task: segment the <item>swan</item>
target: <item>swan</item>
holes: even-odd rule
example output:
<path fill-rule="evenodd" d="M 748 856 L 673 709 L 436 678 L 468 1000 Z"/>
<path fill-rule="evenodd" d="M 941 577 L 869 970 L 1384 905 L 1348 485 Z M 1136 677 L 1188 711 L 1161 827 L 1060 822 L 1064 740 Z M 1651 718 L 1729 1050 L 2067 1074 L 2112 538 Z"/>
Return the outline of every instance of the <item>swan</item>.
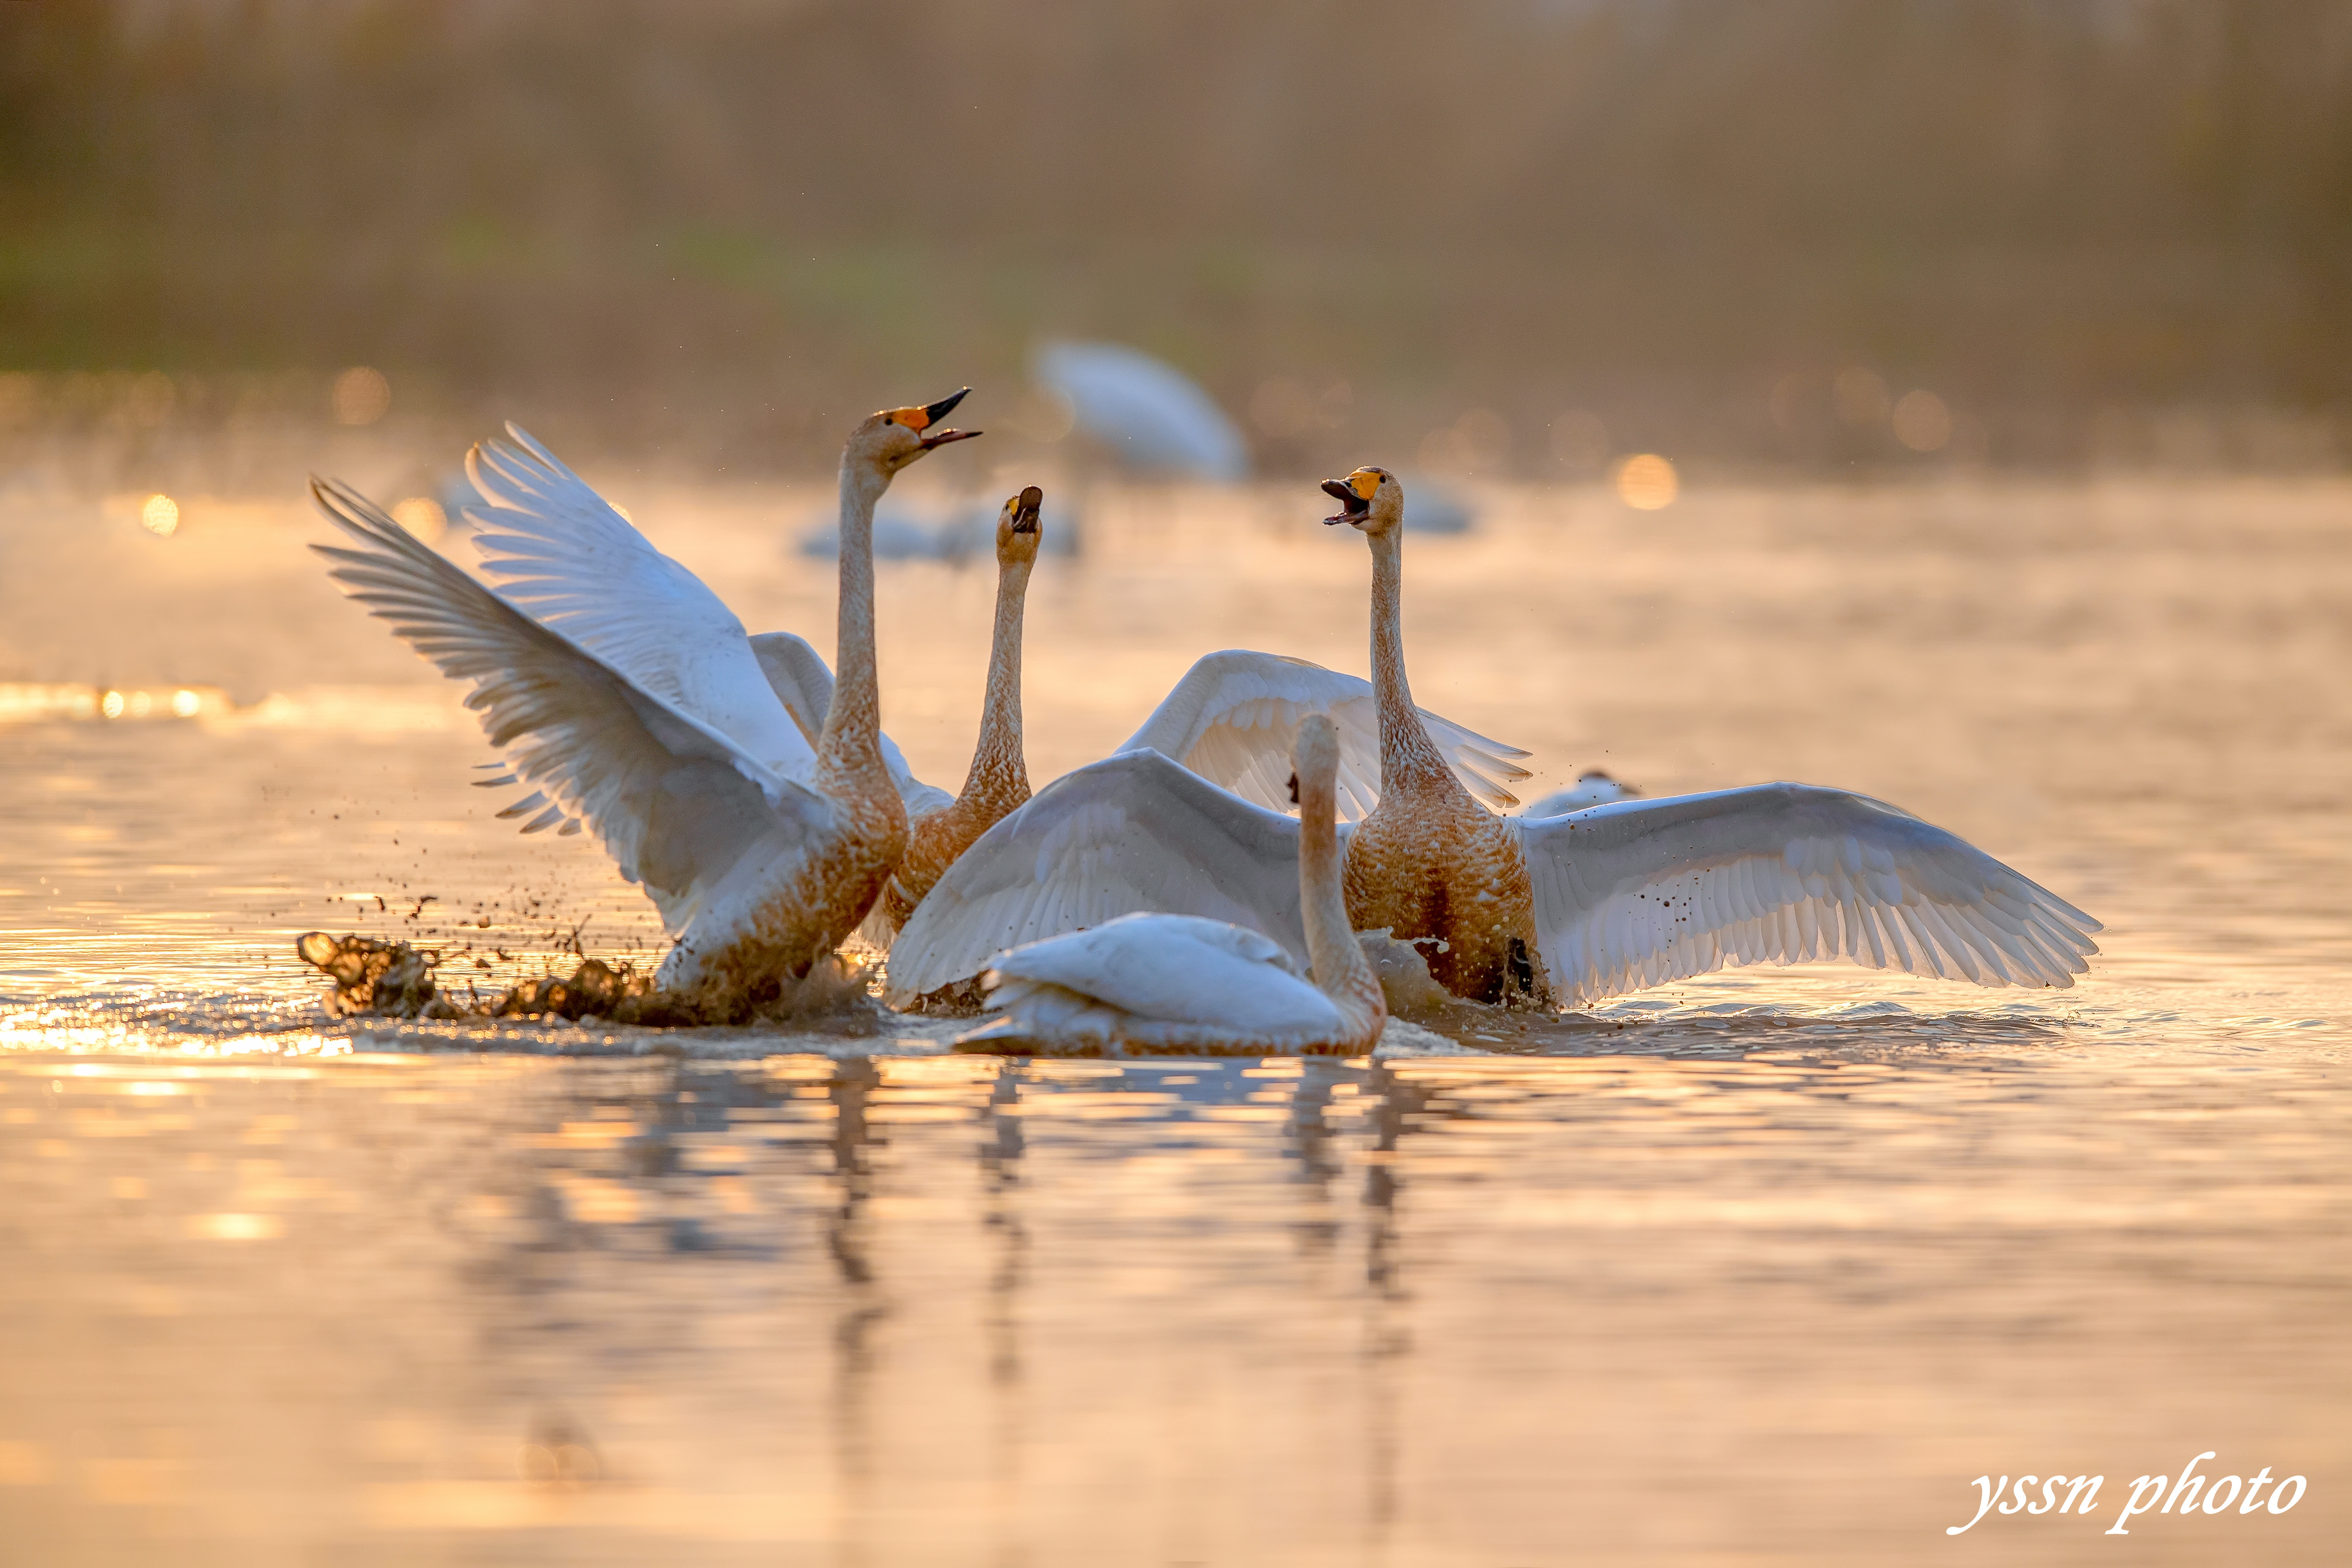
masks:
<path fill-rule="evenodd" d="M 881 745 L 874 649 L 874 575 L 868 537 L 875 503 L 898 470 L 940 447 L 977 434 L 942 426 L 961 392 L 930 404 L 877 412 L 851 432 L 841 461 L 840 676 L 813 745 L 771 688 L 739 624 L 696 578 L 637 542 L 604 541 L 639 592 L 604 598 L 580 594 L 583 573 L 549 572 L 514 590 L 530 612 L 483 586 L 346 485 L 313 479 L 314 498 L 356 547 L 312 546 L 335 563 L 329 575 L 450 677 L 469 681 L 489 741 L 560 815 L 593 829 L 626 879 L 644 883 L 676 942 L 655 978 L 706 1019 L 739 1019 L 827 955 L 866 913 L 906 847 L 908 811 Z"/>
<path fill-rule="evenodd" d="M 1576 1006 L 1735 964 L 1835 960 L 1995 986 L 2068 987 L 2095 953 L 2098 921 L 1956 836 L 1885 803 L 1843 790 L 1789 783 L 1601 805 L 1557 816 L 1497 818 L 1452 796 L 1403 681 L 1397 595 L 1401 488 L 1385 470 L 1365 468 L 1325 487 L 1346 491 L 1339 518 L 1367 533 L 1375 559 L 1374 667 L 1379 691 L 1383 777 L 1375 810 L 1342 833 L 1350 924 L 1472 948 L 1483 970 L 1424 942 L 1432 970 L 1458 994 Z M 980 972 L 994 952 L 1142 910 L 1205 916 L 1256 930 L 1303 960 L 1304 932 L 1295 881 L 1297 825 L 1147 752 L 1128 752 L 1066 775 L 982 837 L 938 883 L 894 945 L 886 998 L 895 1005 Z"/>
<path fill-rule="evenodd" d="M 1314 980 L 1302 979 L 1283 946 L 1253 929 L 1191 915 L 1139 912 L 998 954 L 983 979 L 996 1021 L 958 1038 L 958 1050 L 1028 1052 L 1042 1047 L 1116 1055 L 1169 1053 L 1255 1056 L 1273 1052 L 1351 1056 L 1371 1050 L 1387 1023 L 1383 992 L 1349 925 L 1339 875 L 1336 800 L 1339 749 L 1337 728 L 1327 716 L 1306 716 L 1298 729 L 1289 788 L 1297 804 L 1297 889 Z"/>
<path fill-rule="evenodd" d="M 1550 816 L 1592 805 L 1641 796 L 1642 790 L 1617 780 L 1603 769 L 1588 769 L 1580 773 L 1573 784 L 1541 797 L 1528 806 L 1523 815 L 1528 817 Z"/>
<path fill-rule="evenodd" d="M 1425 952 L 1433 979 L 1458 995 L 1493 1004 L 1510 996 L 1540 1002 L 1549 998 L 1535 935 L 1532 885 L 1511 825 L 1474 800 L 1444 763 L 1412 701 L 1402 647 L 1402 559 L 1404 510 L 1402 485 L 1387 470 L 1360 467 L 1343 480 L 1325 480 L 1322 488 L 1342 504 L 1326 523 L 1352 525 L 1366 536 L 1372 555 L 1371 660 L 1381 751 L 1380 801 L 1351 836 L 1344 873 L 1350 911 L 1361 929 L 1389 929 L 1400 941 L 1435 939 Z"/>
<path fill-rule="evenodd" d="M 812 741 L 824 722 L 834 689 L 834 674 L 806 639 L 786 630 L 752 635 L 690 571 L 667 557 L 600 495 L 518 426 L 507 426 L 511 440 L 482 443 L 466 465 L 482 502 L 465 510 L 484 570 L 508 599 L 621 669 L 743 741 L 789 758 L 791 738 L 776 726 L 771 694 L 803 737 Z M 1340 731 L 1339 816 L 1351 822 L 1371 809 L 1378 797 L 1379 729 L 1371 682 L 1292 656 L 1231 648 L 1200 657 L 1118 752 L 1150 746 L 1260 805 L 1286 810 L 1285 781 L 1299 720 L 1309 711 L 1329 713 Z M 1508 786 L 1531 775 L 1517 761 L 1530 754 L 1423 710 L 1421 718 L 1467 791 L 1499 809 L 1517 804 Z M 955 797 L 917 778 L 887 732 L 879 743 L 913 819 L 949 805 Z M 541 792 L 498 813 L 524 820 L 523 832 L 579 828 Z M 487 764 L 478 787 L 505 787 L 517 782 L 502 763 Z M 784 772 L 805 782 L 808 758 Z"/>
<path fill-rule="evenodd" d="M 662 554 L 625 517 L 527 433 L 509 424 L 509 440 L 483 442 L 468 455 L 467 469 L 483 501 L 465 512 L 484 571 L 509 604 L 560 632 L 625 676 L 738 741 L 784 777 L 811 784 L 814 741 L 827 721 L 835 679 L 814 647 L 790 631 L 747 636 L 740 620 L 686 567 Z M 1201 657 L 1118 751 L 1150 747 L 1259 805 L 1284 811 L 1289 753 L 1302 717 L 1328 712 L 1340 731 L 1339 815 L 1350 822 L 1373 809 L 1379 796 L 1380 718 L 1372 682 L 1286 656 L 1229 648 Z M 887 951 L 907 913 L 949 860 L 1003 812 L 974 808 L 927 832 L 923 826 L 957 798 L 915 777 L 897 744 L 884 732 L 877 740 L 922 851 L 904 898 L 886 895 L 858 931 L 868 944 Z M 1508 786 L 1530 774 L 1515 761 L 1528 754 L 1424 710 L 1419 717 L 1465 791 L 1499 809 L 1517 804 Z M 1023 767 L 1018 705 L 1019 599 L 1007 624 L 1001 543 L 999 618 L 992 669 L 1013 672 L 991 681 L 981 750 L 1017 770 Z M 540 788 L 496 814 L 530 831 L 578 831 L 578 816 Z M 513 770 L 491 763 L 478 785 L 500 788 L 517 783 Z M 1033 565 L 1043 530 L 1019 534 Z M 1029 797 L 1024 770 L 1017 795 L 1005 811 Z M 1009 784 L 982 792 L 992 803 L 1007 794 Z"/>
<path fill-rule="evenodd" d="M 1033 484 L 1006 500 L 996 526 L 995 545 L 999 576 L 990 665 L 981 730 L 963 790 L 953 801 L 912 821 L 904 856 L 887 881 L 876 912 L 886 928 L 879 945 L 899 928 L 944 870 L 987 829 L 1031 798 L 1023 741 L 1021 700 L 1023 620 L 1027 585 L 1042 543 L 1042 490 Z"/>

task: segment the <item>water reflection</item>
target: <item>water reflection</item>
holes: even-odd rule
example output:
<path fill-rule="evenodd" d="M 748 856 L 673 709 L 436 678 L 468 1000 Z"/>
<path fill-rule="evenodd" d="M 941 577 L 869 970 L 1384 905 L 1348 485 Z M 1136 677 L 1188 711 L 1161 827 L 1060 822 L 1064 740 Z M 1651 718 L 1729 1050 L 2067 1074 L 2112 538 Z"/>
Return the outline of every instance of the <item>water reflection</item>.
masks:
<path fill-rule="evenodd" d="M 2326 1468 L 2352 1368 L 2335 1325 L 2352 1277 L 2352 1179 L 2332 1156 L 2352 1129 L 2326 1065 L 2238 1056 L 2200 1065 L 2096 1050 L 2000 1055 L 1501 1058 L 1134 1064 L 791 1055 L 761 1060 L 362 1058 L 308 1065 L 0 1058 L 0 1177 L 10 1192 L 0 1328 L 26 1369 L 0 1394 L 1 1507 L 44 1563 L 102 1563 L 159 1538 L 181 1563 L 253 1562 L 257 1541 L 358 1561 L 430 1555 L 490 1531 L 501 1561 L 591 1562 L 596 1531 L 620 1531 L 662 1563 L 732 1562 L 752 1547 L 865 1563 L 1271 1560 L 1312 1551 L 1382 1563 L 1675 1559 L 1778 1544 L 1811 1561 L 1875 1562 L 1940 1513 L 1969 1458 L 2032 1437 L 2111 1475 L 2151 1446 L 2255 1429 L 2305 1472 Z M 2265 1560 L 2320 1560 L 2291 1514 Z M 2162 1365 L 2164 1410 L 2113 1394 Z M 1668 1496 L 1694 1508 L 1663 1550 L 1654 1522 Z"/>

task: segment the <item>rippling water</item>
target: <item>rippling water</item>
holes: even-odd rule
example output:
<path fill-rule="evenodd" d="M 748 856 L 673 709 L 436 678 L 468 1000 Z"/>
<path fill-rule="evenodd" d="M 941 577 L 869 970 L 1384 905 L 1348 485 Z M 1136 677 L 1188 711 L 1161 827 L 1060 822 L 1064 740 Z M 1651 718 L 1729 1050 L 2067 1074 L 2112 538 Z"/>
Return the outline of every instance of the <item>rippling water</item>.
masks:
<path fill-rule="evenodd" d="M 1862 788 L 1951 827 L 2108 921 L 2104 956 L 2070 993 L 1988 992 L 1833 969 L 1729 973 L 1373 1063 L 1001 1064 L 940 1057 L 936 1028 L 867 1037 L 331 1024 L 289 944 L 313 926 L 424 936 L 491 990 L 572 943 L 606 955 L 658 949 L 651 913 L 583 839 L 517 838 L 464 777 L 487 753 L 457 693 L 331 593 L 298 546 L 320 533 L 297 509 L 184 502 L 180 532 L 154 540 L 112 509 L 20 495 L 0 502 L 0 810 L 11 847 L 0 863 L 0 1531 L 42 1563 L 1694 1563 L 1996 1561 L 2334 1562 L 2347 1521 L 2347 1037 L 2352 844 L 2340 794 L 2352 752 L 2352 487 L 2123 485 L 1709 492 L 1643 517 L 1589 491 L 1498 491 L 1478 532 L 1408 545 L 1407 637 L 1422 702 L 1537 752 L 1547 789 L 1597 763 L 1658 794 L 1784 776 Z M 1251 645 L 1363 668 L 1365 552 L 1303 490 L 1244 498 L 1099 490 L 1085 500 L 1085 551 L 1039 569 L 1028 620 L 1032 773 L 1042 781 L 1120 740 L 1198 652 Z M 976 721 L 991 577 L 914 563 L 882 572 L 885 717 L 927 778 L 958 782 Z M 782 537 L 819 496 L 623 487 L 620 500 L 759 626 L 828 634 L 832 584 Z M 2210 1449 L 2206 1470 L 2310 1478 L 2292 1513 L 2135 1519 L 2128 1542 L 2102 1537 L 2131 1480 Z M 1977 1475 L 2104 1472 L 2096 1518 L 1971 1516 Z"/>

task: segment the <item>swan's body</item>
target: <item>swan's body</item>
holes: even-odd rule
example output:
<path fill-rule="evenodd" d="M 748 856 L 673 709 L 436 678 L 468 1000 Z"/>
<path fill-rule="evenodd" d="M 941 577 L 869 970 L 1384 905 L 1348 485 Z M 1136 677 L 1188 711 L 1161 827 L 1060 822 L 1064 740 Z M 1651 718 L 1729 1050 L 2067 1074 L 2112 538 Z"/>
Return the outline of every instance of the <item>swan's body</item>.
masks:
<path fill-rule="evenodd" d="M 1643 791 L 1615 779 L 1604 770 L 1591 769 L 1581 773 L 1572 785 L 1545 795 L 1529 805 L 1523 815 L 1530 818 L 1562 815 L 1591 806 L 1640 796 Z"/>
<path fill-rule="evenodd" d="M 1138 913 L 999 954 L 984 979 L 992 988 L 986 1005 L 1003 1016 L 959 1042 L 961 1048 L 1256 1055 L 1270 1051 L 1355 1056 L 1372 1048 L 1386 1022 L 1381 988 L 1349 925 L 1339 874 L 1335 804 L 1339 749 L 1336 729 L 1328 718 L 1312 714 L 1300 725 L 1294 778 L 1301 812 L 1296 826 L 1297 891 L 1315 981 L 1303 979 L 1282 945 L 1255 930 L 1196 916 Z"/>
<path fill-rule="evenodd" d="M 1023 742 L 1021 694 L 1023 623 L 1026 587 L 1040 549 L 1042 492 L 1033 485 L 1006 501 L 997 527 L 995 544 L 999 579 L 990 668 L 980 733 L 963 789 L 952 802 L 913 819 L 905 853 L 888 881 L 876 912 L 888 931 L 895 933 L 947 868 L 990 827 L 1031 798 Z"/>
<path fill-rule="evenodd" d="M 1399 679 L 1380 683 L 1383 777 L 1378 806 L 1343 837 L 1349 921 L 1358 930 L 1389 926 L 1399 938 L 1438 935 L 1456 952 L 1420 949 L 1459 994 L 1493 996 L 1487 984 L 1570 1006 L 1739 963 L 1839 960 L 1994 985 L 2067 987 L 2086 966 L 2100 923 L 1958 837 L 1885 804 L 1840 790 L 1785 783 L 1654 800 L 1627 800 L 1555 816 L 1496 818 L 1449 789 L 1403 684 L 1392 606 L 1375 616 L 1375 671 L 1391 667 Z M 985 835 L 942 879 L 895 945 L 887 997 L 895 1003 L 978 973 L 995 952 L 1144 910 L 1198 915 L 1249 927 L 1306 957 L 1295 879 L 1297 825 L 1142 751 L 1118 755 L 1066 776 Z"/>
<path fill-rule="evenodd" d="M 656 977 L 709 1017 L 739 1016 L 826 955 L 864 916 L 905 848 L 908 814 L 879 731 L 869 532 L 874 504 L 898 468 L 965 433 L 932 428 L 963 395 L 876 415 L 854 431 L 843 453 L 839 676 L 813 742 L 773 688 L 741 626 L 692 574 L 656 552 L 617 516 L 583 545 L 544 530 L 510 531 L 487 551 L 513 586 L 514 604 L 484 588 L 347 488 L 313 481 L 320 504 L 360 549 L 318 547 L 338 563 L 331 575 L 450 676 L 470 681 L 491 742 L 548 805 L 533 826 L 572 817 L 595 830 L 626 878 L 645 883 L 677 943 Z M 489 482 L 475 474 L 493 510 L 474 519 L 486 529 L 500 521 L 501 489 L 586 488 L 538 448 L 491 452 L 504 466 Z M 600 595 L 591 561 L 596 552 L 631 581 L 631 593 Z"/>
<path fill-rule="evenodd" d="M 1371 668 L 1378 706 L 1381 760 L 1380 801 L 1350 838 L 1344 869 L 1349 909 L 1360 929 L 1387 929 L 1400 941 L 1422 941 L 1433 979 L 1458 995 L 1490 1004 L 1514 999 L 1548 1004 L 1549 994 L 1538 952 L 1531 881 L 1512 826 L 1472 799 L 1443 762 L 1412 700 L 1402 649 L 1401 604 L 1403 500 L 1401 484 L 1383 470 L 1360 468 L 1347 480 L 1328 481 L 1325 489 L 1342 500 L 1343 511 L 1327 521 L 1350 523 L 1365 533 L 1372 552 Z"/>

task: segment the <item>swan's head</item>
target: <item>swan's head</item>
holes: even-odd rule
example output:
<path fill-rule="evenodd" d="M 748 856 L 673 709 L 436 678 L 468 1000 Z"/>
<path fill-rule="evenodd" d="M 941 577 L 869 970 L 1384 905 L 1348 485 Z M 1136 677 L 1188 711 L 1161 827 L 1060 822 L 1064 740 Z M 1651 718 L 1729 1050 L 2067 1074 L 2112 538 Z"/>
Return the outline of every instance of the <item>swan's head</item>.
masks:
<path fill-rule="evenodd" d="M 1403 507 L 1402 485 L 1391 472 L 1378 468 L 1365 467 L 1357 468 L 1345 479 L 1322 481 L 1321 489 L 1341 503 L 1341 511 L 1324 520 L 1328 525 L 1350 524 L 1368 535 L 1380 535 L 1400 527 L 1402 521 Z"/>
<path fill-rule="evenodd" d="M 968 386 L 929 405 L 877 411 L 860 423 L 851 435 L 844 449 L 844 464 L 866 466 L 885 481 L 905 467 L 940 446 L 978 436 L 980 432 L 944 428 L 940 423 L 969 392 Z"/>
<path fill-rule="evenodd" d="M 1001 567 L 1033 564 L 1037 557 L 1042 537 L 1040 516 L 1043 496 L 1039 487 L 1032 485 L 1004 501 L 996 527 L 996 557 Z"/>
<path fill-rule="evenodd" d="M 1294 770 L 1289 781 L 1289 795 L 1293 805 L 1302 805 L 1302 795 L 1328 804 L 1335 791 L 1339 752 L 1336 725 L 1327 714 L 1314 713 L 1303 718 L 1293 749 Z"/>

